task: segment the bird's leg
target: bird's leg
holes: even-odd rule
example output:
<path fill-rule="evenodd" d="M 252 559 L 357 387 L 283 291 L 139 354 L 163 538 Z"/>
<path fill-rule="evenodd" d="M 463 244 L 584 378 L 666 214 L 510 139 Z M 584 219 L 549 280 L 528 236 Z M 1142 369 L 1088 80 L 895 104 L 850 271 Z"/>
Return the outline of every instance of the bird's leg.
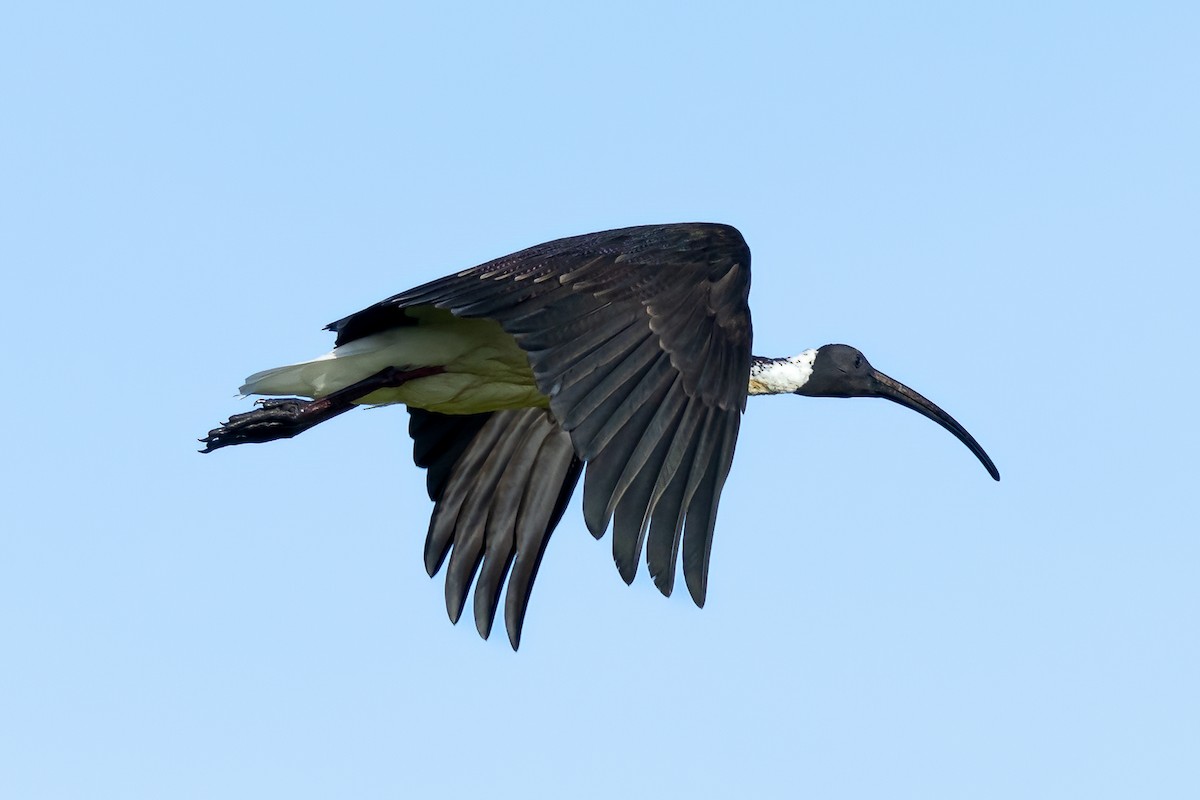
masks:
<path fill-rule="evenodd" d="M 228 445 L 265 442 L 292 437 L 316 425 L 353 408 L 357 401 L 378 390 L 398 387 L 409 381 L 441 373 L 445 369 L 439 365 L 408 370 L 389 367 L 363 380 L 319 398 L 308 400 L 297 398 L 264 399 L 257 401 L 258 408 L 249 412 L 233 415 L 222 426 L 212 430 L 201 441 L 206 447 L 200 452 L 207 453 Z"/>

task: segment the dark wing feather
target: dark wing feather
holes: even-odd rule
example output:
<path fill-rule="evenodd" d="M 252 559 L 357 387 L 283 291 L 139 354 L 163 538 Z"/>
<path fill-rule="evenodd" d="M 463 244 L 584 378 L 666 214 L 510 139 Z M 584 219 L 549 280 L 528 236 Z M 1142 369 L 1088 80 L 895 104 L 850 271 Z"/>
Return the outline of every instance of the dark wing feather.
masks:
<path fill-rule="evenodd" d="M 583 468 L 583 462 L 577 458 L 568 435 L 555 424 L 543 441 L 530 473 L 538 477 L 526 484 L 522 501 L 522 511 L 516 522 L 516 551 L 505 599 L 505 621 L 511 645 L 515 649 L 519 646 L 522 626 L 534 580 L 551 533 L 563 515 Z"/>
<path fill-rule="evenodd" d="M 614 515 L 614 556 L 623 577 L 631 580 L 649 529 L 648 563 L 660 590 L 669 595 L 682 535 L 685 580 L 696 604 L 704 604 L 712 534 L 720 492 L 729 470 L 747 390 L 752 332 L 748 304 L 750 255 L 742 236 L 729 226 L 696 223 L 621 229 L 548 242 L 413 289 L 332 325 L 339 345 L 373 332 L 372 327 L 410 306 L 433 305 L 465 317 L 487 317 L 498 321 L 526 351 L 540 390 L 549 397 L 552 414 L 569 434 L 575 453 L 588 462 L 584 500 L 585 518 L 593 534 L 600 536 Z M 430 532 L 435 566 L 447 534 Z M 458 497 L 448 491 L 441 502 L 458 510 Z"/>
<path fill-rule="evenodd" d="M 410 424 L 416 463 L 444 476 L 430 496 L 436 503 L 426 543 L 426 568 L 431 577 L 436 574 L 449 551 L 446 581 L 447 611 L 453 622 L 458 620 L 474 579 L 474 614 L 478 632 L 486 639 L 490 633 L 504 583 L 507 577 L 506 626 L 513 649 L 518 648 L 525 612 L 538 564 L 572 494 L 582 468 L 567 435 L 545 409 L 524 409 L 466 416 L 445 415 L 412 408 Z"/>
<path fill-rule="evenodd" d="M 410 416 L 409 432 L 414 441 L 414 460 L 417 466 L 427 469 L 427 488 L 430 499 L 436 501 L 441 498 L 453 467 L 472 440 L 490 416 L 486 413 L 471 415 L 444 415 L 416 408 L 409 408 Z"/>

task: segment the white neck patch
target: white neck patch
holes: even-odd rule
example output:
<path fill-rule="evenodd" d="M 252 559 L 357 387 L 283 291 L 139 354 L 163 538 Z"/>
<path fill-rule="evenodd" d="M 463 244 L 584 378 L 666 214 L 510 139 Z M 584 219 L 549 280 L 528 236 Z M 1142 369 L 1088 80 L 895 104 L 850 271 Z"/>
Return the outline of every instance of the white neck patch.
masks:
<path fill-rule="evenodd" d="M 749 378 L 749 395 L 793 393 L 805 384 L 811 376 L 814 361 L 817 353 L 817 349 L 808 349 L 798 355 L 789 358 L 771 359 L 752 363 Z"/>

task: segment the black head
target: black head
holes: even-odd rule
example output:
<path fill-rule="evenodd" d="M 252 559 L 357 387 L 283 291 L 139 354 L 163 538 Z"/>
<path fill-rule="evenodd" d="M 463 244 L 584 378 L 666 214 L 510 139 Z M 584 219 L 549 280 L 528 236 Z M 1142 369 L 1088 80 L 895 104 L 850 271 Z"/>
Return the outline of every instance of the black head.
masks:
<path fill-rule="evenodd" d="M 853 347 L 842 344 L 829 344 L 818 349 L 812 364 L 812 374 L 795 394 L 819 397 L 882 397 L 911 409 L 931 419 L 952 433 L 975 454 L 995 480 L 1000 480 L 998 471 L 986 453 L 970 434 L 947 413 L 915 391 L 873 368 L 860 351 Z"/>
<path fill-rule="evenodd" d="M 807 381 L 796 393 L 808 396 L 831 397 L 868 397 L 879 396 L 874 392 L 877 387 L 873 377 L 876 373 L 859 349 L 843 344 L 829 344 L 818 348 L 813 362 L 811 375 Z"/>

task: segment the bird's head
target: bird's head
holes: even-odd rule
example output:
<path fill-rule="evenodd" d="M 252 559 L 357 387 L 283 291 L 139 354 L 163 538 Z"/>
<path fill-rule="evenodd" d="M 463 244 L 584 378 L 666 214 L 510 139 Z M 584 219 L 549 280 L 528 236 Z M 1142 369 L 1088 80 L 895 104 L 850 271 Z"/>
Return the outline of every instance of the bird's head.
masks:
<path fill-rule="evenodd" d="M 984 450 L 968 432 L 948 414 L 935 404 L 907 386 L 875 369 L 858 349 L 844 344 L 828 344 L 817 349 L 812 359 L 811 376 L 793 393 L 812 397 L 880 397 L 890 400 L 915 411 L 936 422 L 953 434 L 974 453 L 995 480 L 1000 480 L 998 471 Z"/>
<path fill-rule="evenodd" d="M 859 349 L 843 344 L 828 344 L 817 349 L 812 361 L 811 374 L 803 385 L 795 391 L 796 394 L 818 397 L 877 397 L 879 385 L 876 376 L 882 374 L 875 371 Z"/>

